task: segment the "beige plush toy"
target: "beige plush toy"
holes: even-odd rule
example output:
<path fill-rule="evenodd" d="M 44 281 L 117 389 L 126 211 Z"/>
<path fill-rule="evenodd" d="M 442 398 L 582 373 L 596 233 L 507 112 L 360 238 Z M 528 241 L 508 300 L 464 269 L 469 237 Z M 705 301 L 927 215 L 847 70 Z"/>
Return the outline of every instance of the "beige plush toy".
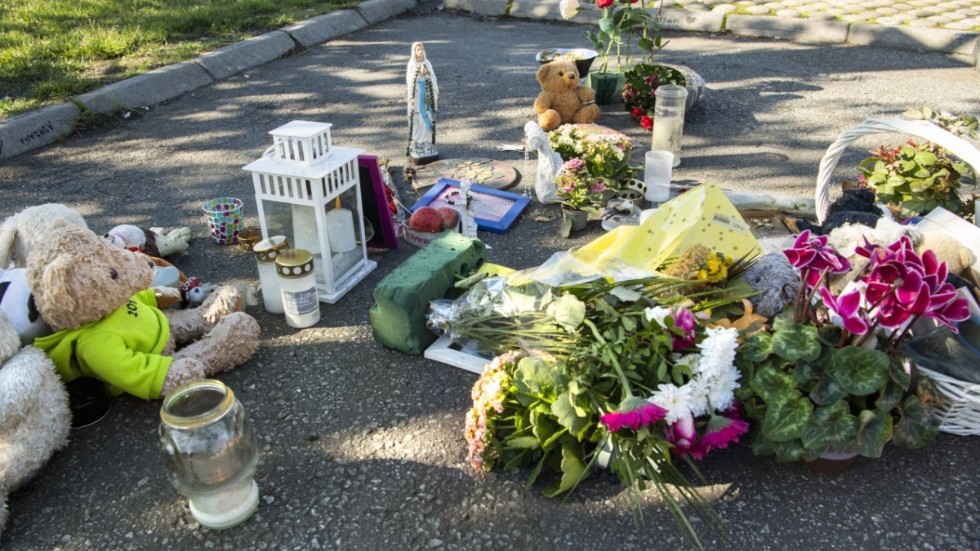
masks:
<path fill-rule="evenodd" d="M 85 376 L 104 381 L 113 395 L 124 392 L 146 399 L 155 399 L 187 381 L 208 377 L 233 368 L 247 361 L 256 351 L 260 330 L 255 319 L 243 312 L 244 301 L 235 287 L 219 287 L 200 307 L 182 310 L 160 309 L 180 299 L 180 290 L 166 287 L 150 289 L 155 266 L 147 256 L 113 246 L 89 230 L 61 222 L 29 255 L 26 277 L 38 311 L 55 333 L 35 340 L 35 345 L 47 353 L 66 382 Z"/>
<path fill-rule="evenodd" d="M 78 212 L 64 205 L 55 203 L 49 203 L 26 208 L 20 212 L 7 218 L 0 226 L 0 268 L 8 268 L 12 262 L 17 267 L 25 267 L 30 252 L 40 243 L 46 240 L 52 225 L 60 223 L 69 223 L 82 228 L 87 228 L 86 222 Z"/>
<path fill-rule="evenodd" d="M 66 445 L 71 422 L 67 391 L 57 374 L 53 362 L 40 350 L 31 346 L 21 347 L 18 334 L 4 313 L 0 311 L 0 533 L 2 533 L 7 516 L 6 496 L 32 477 L 46 463 L 53 453 Z"/>
<path fill-rule="evenodd" d="M 977 261 L 974 253 L 957 239 L 950 235 L 941 231 L 923 231 L 916 250 L 920 255 L 926 250 L 931 250 L 935 253 L 938 260 L 946 262 L 949 273 L 957 275 L 963 275 L 963 271 L 971 267 Z"/>
<path fill-rule="evenodd" d="M 550 131 L 565 123 L 594 123 L 599 117 L 600 111 L 595 102 L 595 92 L 590 88 L 580 85 L 580 76 L 573 61 L 562 59 L 542 65 L 536 74 L 542 90 L 533 104 L 538 117 L 538 123 L 545 132 Z"/>

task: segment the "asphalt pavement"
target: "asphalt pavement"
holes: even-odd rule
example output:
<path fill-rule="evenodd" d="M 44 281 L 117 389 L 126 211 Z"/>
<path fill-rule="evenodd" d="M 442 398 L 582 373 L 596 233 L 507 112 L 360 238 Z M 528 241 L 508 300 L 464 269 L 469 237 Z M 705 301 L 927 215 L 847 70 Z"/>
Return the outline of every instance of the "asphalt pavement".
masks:
<path fill-rule="evenodd" d="M 260 441 L 260 508 L 245 524 L 227 531 L 205 530 L 194 521 L 183 498 L 166 481 L 157 445 L 160 403 L 120 396 L 102 422 L 72 432 L 69 445 L 8 501 L 12 513 L 0 541 L 3 550 L 346 549 L 684 549 L 685 543 L 654 491 L 642 493 L 643 520 L 632 518 L 629 497 L 610 473 L 598 472 L 565 499 L 550 499 L 524 484 L 528 471 L 474 473 L 467 463 L 462 430 L 475 374 L 380 346 L 373 338 L 368 316 L 375 285 L 417 250 L 403 241 L 397 250 L 370 255 L 379 267 L 335 305 L 322 304 L 322 321 L 301 331 L 256 306 L 249 307 L 264 331 L 258 354 L 244 366 L 221 376 L 243 402 Z M 390 159 L 406 204 L 419 196 L 401 180 L 405 143 L 404 73 L 412 41 L 423 41 L 440 85 L 438 145 L 443 158 L 490 158 L 510 163 L 524 176 L 514 192 L 532 190 L 534 158 L 498 147 L 520 143 L 538 90 L 534 53 L 549 47 L 587 47 L 583 25 L 459 11 L 423 4 L 381 17 L 359 29 L 216 80 L 162 103 L 128 107 L 104 125 L 72 131 L 66 139 L 0 161 L 1 217 L 43 202 L 61 202 L 78 209 L 97 233 L 121 223 L 194 230 L 190 253 L 169 259 L 186 273 L 210 282 L 259 286 L 255 260 L 237 247 L 220 247 L 210 239 L 200 205 L 214 196 L 235 196 L 244 200 L 247 223 L 258 223 L 251 178 L 241 169 L 272 144 L 268 131 L 294 119 L 332 122 L 333 143 Z M 869 117 L 893 117 L 922 104 L 956 113 L 980 113 L 980 78 L 972 57 L 950 52 L 670 30 L 660 60 L 689 65 L 707 80 L 707 94 L 686 116 L 682 163 L 674 178 L 717 183 L 727 189 L 800 197 L 813 195 L 820 159 L 838 135 Z M 817 475 L 799 466 L 753 456 L 746 445 L 737 445 L 702 461 L 703 491 L 724 521 L 727 540 L 703 531 L 707 548 L 777 550 L 828 549 L 980 549 L 979 438 L 941 434 L 930 448 L 915 451 L 887 448 L 880 460 L 863 459 L 841 476 Z M 551 253 L 586 243 L 602 234 L 598 224 L 569 240 L 558 236 L 558 207 L 534 202 L 506 234 L 481 232 L 491 261 L 520 269 L 541 264 Z M 600 122 L 632 136 L 637 160 L 651 139 L 619 106 L 605 106 Z M 856 163 L 882 140 L 902 140 L 903 136 L 864 137 L 840 158 L 839 178 L 856 177 Z"/>

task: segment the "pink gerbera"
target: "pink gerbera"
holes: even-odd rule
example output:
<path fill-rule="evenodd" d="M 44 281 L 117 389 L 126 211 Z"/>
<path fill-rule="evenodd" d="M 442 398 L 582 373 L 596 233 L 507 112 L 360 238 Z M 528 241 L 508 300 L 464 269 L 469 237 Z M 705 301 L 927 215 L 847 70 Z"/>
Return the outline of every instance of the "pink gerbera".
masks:
<path fill-rule="evenodd" d="M 713 449 L 722 449 L 727 447 L 730 443 L 738 441 L 740 436 L 748 431 L 749 425 L 747 422 L 741 419 L 712 415 L 708 423 L 706 432 L 699 441 L 697 446 L 702 456 Z"/>
<path fill-rule="evenodd" d="M 604 414 L 599 419 L 606 426 L 609 431 L 614 433 L 624 428 L 637 429 L 657 422 L 665 418 L 667 413 L 664 408 L 643 400 L 634 398 L 626 400 L 620 407 L 621 410 Z M 639 406 L 631 408 L 634 404 Z"/>

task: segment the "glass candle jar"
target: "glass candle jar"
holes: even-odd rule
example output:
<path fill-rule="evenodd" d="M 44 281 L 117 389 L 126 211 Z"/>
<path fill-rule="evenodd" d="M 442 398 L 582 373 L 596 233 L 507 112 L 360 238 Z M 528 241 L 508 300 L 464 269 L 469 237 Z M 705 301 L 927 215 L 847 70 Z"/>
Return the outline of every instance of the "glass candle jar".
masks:
<path fill-rule="evenodd" d="M 673 153 L 673 167 L 679 166 L 681 160 L 680 153 L 680 144 L 683 133 L 683 128 L 688 92 L 683 86 L 668 84 L 656 87 L 656 100 L 654 111 L 652 150 L 665 150 Z"/>
<path fill-rule="evenodd" d="M 256 258 L 264 306 L 267 312 L 274 314 L 283 314 L 284 310 L 275 265 L 276 257 L 288 248 L 288 243 L 285 236 L 277 235 L 256 243 L 253 248 Z"/>
<path fill-rule="evenodd" d="M 163 402 L 159 432 L 159 444 L 164 465 L 170 482 L 188 500 L 191 512 L 201 525 L 214 529 L 227 529 L 244 522 L 257 508 L 259 493 L 254 478 L 258 457 L 257 444 L 245 411 L 230 389 L 218 380 L 204 379 L 181 385 L 169 394 Z"/>
<path fill-rule="evenodd" d="M 301 249 L 290 249 L 283 252 L 277 256 L 275 263 L 285 316 L 288 325 L 295 328 L 302 328 L 309 327 L 320 321 L 319 299 L 314 270 L 314 258 L 311 252 Z"/>

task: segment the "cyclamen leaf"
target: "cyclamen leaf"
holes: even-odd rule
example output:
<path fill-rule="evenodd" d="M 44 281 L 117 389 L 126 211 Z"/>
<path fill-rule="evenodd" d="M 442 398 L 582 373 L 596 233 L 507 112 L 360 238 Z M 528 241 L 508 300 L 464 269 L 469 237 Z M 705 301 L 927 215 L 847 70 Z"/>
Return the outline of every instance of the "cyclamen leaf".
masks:
<path fill-rule="evenodd" d="M 818 336 L 818 329 L 811 325 L 799 325 L 774 332 L 772 342 L 773 352 L 778 356 L 786 360 L 793 362 L 800 360 L 813 361 L 819 357 L 821 352 L 821 346 Z"/>
<path fill-rule="evenodd" d="M 805 428 L 802 437 L 803 444 L 809 449 L 823 449 L 829 446 L 852 441 L 856 437 L 858 429 L 858 419 L 850 413 L 849 405 L 843 400 L 839 400 L 828 406 L 815 408 L 812 419 Z"/>
<path fill-rule="evenodd" d="M 895 428 L 894 437 L 894 443 L 898 446 L 911 449 L 919 449 L 930 443 L 935 437 L 938 431 L 938 424 L 932 416 L 932 407 L 919 402 L 916 396 L 910 396 L 903 402 L 902 414 Z"/>
<path fill-rule="evenodd" d="M 808 398 L 801 396 L 794 400 L 784 400 L 769 405 L 763 424 L 763 435 L 776 442 L 785 442 L 802 437 L 804 428 L 811 417 L 813 412 L 813 406 Z"/>
<path fill-rule="evenodd" d="M 889 372 L 890 360 L 884 352 L 852 346 L 847 346 L 837 351 L 826 371 L 850 394 L 857 396 L 866 396 L 884 387 L 889 379 Z"/>
<path fill-rule="evenodd" d="M 884 446 L 892 438 L 892 415 L 875 410 L 864 410 L 859 415 L 859 428 L 854 450 L 862 456 L 875 458 L 880 457 Z"/>
<path fill-rule="evenodd" d="M 799 396 L 793 376 L 778 369 L 771 364 L 767 364 L 756 371 L 750 382 L 752 388 L 766 403 L 770 405 L 791 400 Z"/>
<path fill-rule="evenodd" d="M 738 354 L 751 362 L 757 363 L 765 361 L 773 352 L 772 345 L 772 337 L 769 333 L 760 332 L 755 335 L 738 349 Z"/>

